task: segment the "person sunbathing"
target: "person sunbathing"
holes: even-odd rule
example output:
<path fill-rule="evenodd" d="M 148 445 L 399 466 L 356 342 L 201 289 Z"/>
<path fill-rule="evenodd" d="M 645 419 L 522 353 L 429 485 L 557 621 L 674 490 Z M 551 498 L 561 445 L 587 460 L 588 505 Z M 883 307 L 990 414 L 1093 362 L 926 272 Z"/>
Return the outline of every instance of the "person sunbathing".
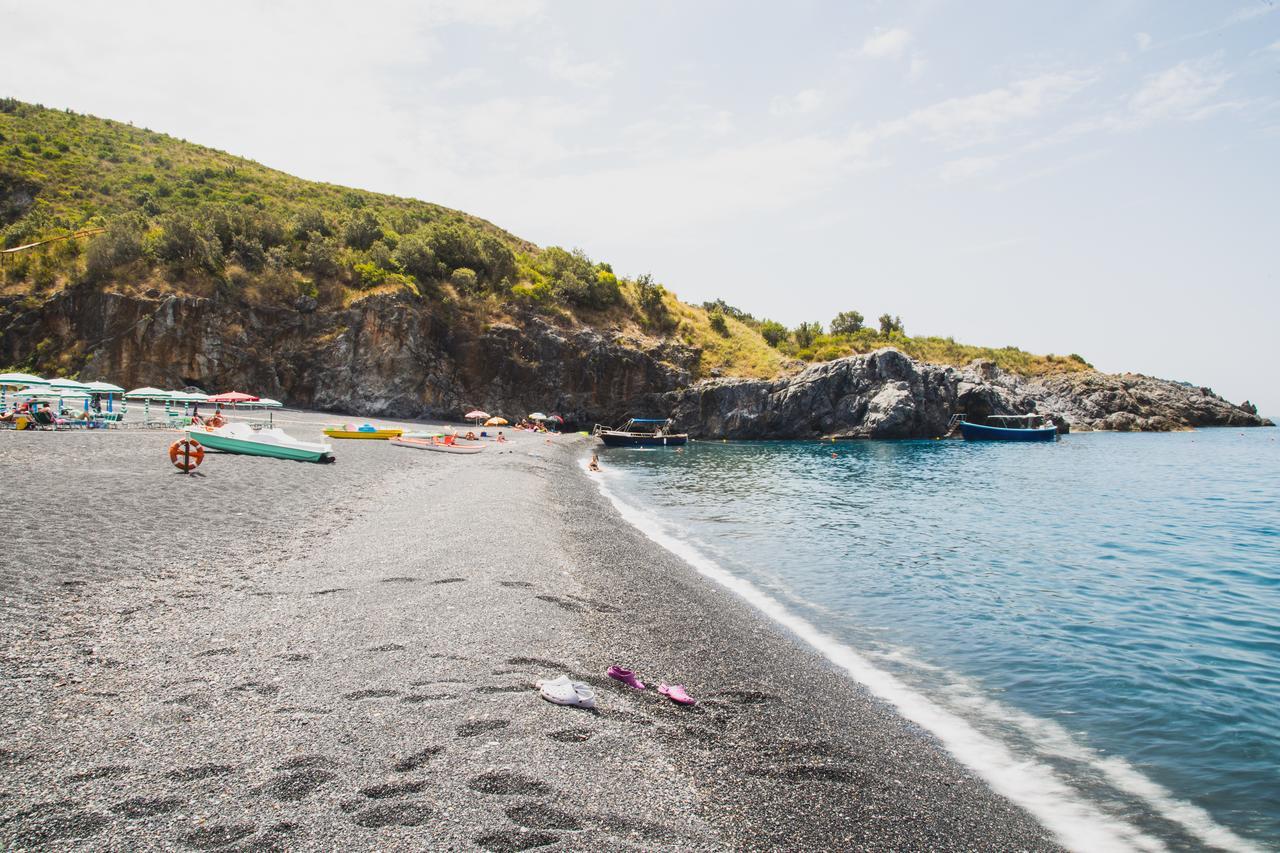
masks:
<path fill-rule="evenodd" d="M 210 428 L 218 428 L 226 425 L 227 421 L 219 409 L 205 424 Z"/>

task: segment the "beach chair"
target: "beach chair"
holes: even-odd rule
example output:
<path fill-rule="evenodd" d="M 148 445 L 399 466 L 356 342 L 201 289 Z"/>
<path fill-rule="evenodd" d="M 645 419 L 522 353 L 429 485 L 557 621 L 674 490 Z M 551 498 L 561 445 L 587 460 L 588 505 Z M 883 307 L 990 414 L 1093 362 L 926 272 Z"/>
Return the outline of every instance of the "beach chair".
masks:
<path fill-rule="evenodd" d="M 55 417 L 49 412 L 38 410 L 30 414 L 31 420 L 27 428 L 32 429 L 52 430 L 58 427 Z"/>

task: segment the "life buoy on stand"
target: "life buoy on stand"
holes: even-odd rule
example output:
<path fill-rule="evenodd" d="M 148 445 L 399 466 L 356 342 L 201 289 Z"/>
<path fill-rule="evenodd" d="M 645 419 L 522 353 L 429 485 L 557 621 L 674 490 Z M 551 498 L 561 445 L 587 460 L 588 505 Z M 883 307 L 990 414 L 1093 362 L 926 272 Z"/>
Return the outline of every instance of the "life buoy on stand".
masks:
<path fill-rule="evenodd" d="M 180 470 L 186 472 L 192 471 L 202 463 L 205 453 L 203 446 L 197 441 L 193 439 L 182 439 L 172 443 L 169 448 L 169 456 L 172 463 Z"/>

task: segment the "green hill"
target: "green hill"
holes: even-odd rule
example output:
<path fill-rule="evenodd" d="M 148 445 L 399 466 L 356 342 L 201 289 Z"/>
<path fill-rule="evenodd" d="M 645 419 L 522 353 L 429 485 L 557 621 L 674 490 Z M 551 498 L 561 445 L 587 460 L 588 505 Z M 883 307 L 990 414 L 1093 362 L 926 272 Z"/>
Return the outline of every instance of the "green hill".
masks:
<path fill-rule="evenodd" d="M 906 337 L 899 329 L 825 334 L 808 324 L 790 331 L 722 304 L 686 305 L 648 276 L 624 278 L 579 250 L 535 246 L 484 220 L 427 202 L 302 180 L 246 159 L 120 122 L 4 99 L 0 101 L 0 243 L 7 249 L 43 241 L 41 245 L 0 256 L 0 296 L 36 305 L 67 287 L 90 287 L 127 293 L 173 292 L 201 296 L 218 294 L 254 305 L 293 305 L 311 299 L 319 309 L 346 307 L 373 294 L 399 292 L 434 304 L 455 323 L 488 324 L 533 310 L 564 326 L 589 325 L 640 338 L 680 340 L 701 350 L 701 374 L 767 378 L 785 372 L 790 365 L 893 345 L 927 361 L 961 364 L 981 355 L 1022 374 L 1087 369 L 1081 358 L 1036 357 L 1012 348 L 994 350 L 960 345 L 948 339 Z M 87 228 L 105 228 L 106 232 L 85 238 L 56 240 Z"/>

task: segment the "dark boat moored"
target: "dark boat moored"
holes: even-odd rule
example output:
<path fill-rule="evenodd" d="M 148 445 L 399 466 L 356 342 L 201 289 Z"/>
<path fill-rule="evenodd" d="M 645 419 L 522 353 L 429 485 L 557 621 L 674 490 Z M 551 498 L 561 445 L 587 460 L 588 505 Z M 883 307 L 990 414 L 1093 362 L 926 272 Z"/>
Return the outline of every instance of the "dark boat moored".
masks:
<path fill-rule="evenodd" d="M 687 443 L 688 435 L 684 433 L 669 433 L 671 419 L 641 419 L 633 418 L 616 428 L 610 428 L 597 424 L 592 433 L 599 437 L 607 447 L 655 447 L 680 446 Z"/>
<path fill-rule="evenodd" d="M 964 439 L 972 441 L 1055 441 L 1058 434 L 1058 428 L 1052 423 L 1045 425 L 1043 415 L 986 416 L 986 424 L 972 423 L 962 418 L 958 424 Z"/>

